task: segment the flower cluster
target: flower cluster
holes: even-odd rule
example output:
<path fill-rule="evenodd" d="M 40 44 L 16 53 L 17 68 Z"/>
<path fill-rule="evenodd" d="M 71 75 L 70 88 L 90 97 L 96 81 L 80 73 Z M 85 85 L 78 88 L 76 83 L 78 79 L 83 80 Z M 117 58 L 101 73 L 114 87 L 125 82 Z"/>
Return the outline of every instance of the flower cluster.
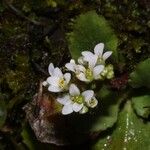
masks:
<path fill-rule="evenodd" d="M 62 114 L 66 115 L 71 113 L 74 112 L 78 112 L 82 114 L 88 112 L 89 108 L 93 108 L 97 106 L 98 102 L 96 98 L 93 90 L 86 90 L 82 92 L 79 89 L 74 83 L 70 83 L 72 82 L 71 73 L 67 73 L 63 74 L 61 70 L 57 66 L 56 69 L 52 63 L 48 66 L 48 71 L 50 75 L 51 76 L 47 78 L 47 80 L 43 82 L 43 85 L 48 87 L 49 92 L 54 92 L 56 93 L 60 92 L 61 96 L 60 96 L 56 99 L 59 103 L 63 105 L 62 110 Z M 72 72 L 78 80 L 88 83 L 92 82 L 94 80 L 102 80 L 106 78 L 109 79 L 113 78 L 114 74 L 113 68 L 112 64 L 106 65 L 105 60 L 110 57 L 112 53 L 111 51 L 106 51 L 108 52 L 103 53 L 104 45 L 103 43 L 100 43 L 96 45 L 94 49 L 94 53 L 93 53 L 89 51 L 84 51 L 82 52 L 82 56 L 78 58 L 78 63 L 75 62 L 75 60 L 71 59 L 70 62 L 65 65 L 68 71 Z"/>
<path fill-rule="evenodd" d="M 78 64 L 75 63 L 75 60 L 72 59 L 69 64 L 68 62 L 65 66 L 68 70 L 74 72 L 77 78 L 82 81 L 87 82 L 92 82 L 93 80 L 97 80 L 106 78 L 109 79 L 113 78 L 114 75 L 113 66 L 109 64 L 110 65 L 105 65 L 105 61 L 111 56 L 112 52 L 111 51 L 105 52 L 103 55 L 104 44 L 102 43 L 100 43 L 96 45 L 94 49 L 94 53 L 93 53 L 89 51 L 84 51 L 83 50 L 82 55 L 78 60 Z"/>

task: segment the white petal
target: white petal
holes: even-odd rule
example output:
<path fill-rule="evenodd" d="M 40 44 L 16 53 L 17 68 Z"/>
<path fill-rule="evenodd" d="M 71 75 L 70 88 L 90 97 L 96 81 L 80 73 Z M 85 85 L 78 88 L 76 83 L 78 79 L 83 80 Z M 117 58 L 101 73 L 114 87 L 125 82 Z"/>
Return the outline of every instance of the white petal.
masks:
<path fill-rule="evenodd" d="M 94 68 L 94 67 L 96 64 L 98 57 L 97 55 L 93 55 L 89 61 L 88 60 L 89 64 L 89 68 L 91 69 Z"/>
<path fill-rule="evenodd" d="M 103 55 L 103 59 L 105 60 L 109 57 L 111 56 L 112 52 L 113 51 L 107 51 L 109 52 L 105 52 Z"/>
<path fill-rule="evenodd" d="M 65 115 L 69 114 L 73 112 L 72 105 L 72 104 L 68 105 L 65 105 L 62 110 L 62 114 Z"/>
<path fill-rule="evenodd" d="M 83 106 L 79 113 L 82 114 L 84 114 L 88 112 L 88 107 L 84 106 Z"/>
<path fill-rule="evenodd" d="M 47 86 L 48 84 L 47 80 L 46 82 L 45 80 L 42 84 L 43 86 Z"/>
<path fill-rule="evenodd" d="M 76 85 L 75 84 L 71 84 L 69 88 L 69 91 L 70 95 L 74 96 L 79 95 L 80 95 L 80 91 Z"/>
<path fill-rule="evenodd" d="M 88 100 L 87 105 L 92 108 L 96 107 L 98 103 L 98 100 L 94 97 L 89 101 Z"/>
<path fill-rule="evenodd" d="M 71 63 L 75 64 L 75 60 L 73 59 L 71 59 L 70 62 Z"/>
<path fill-rule="evenodd" d="M 102 43 L 100 43 L 96 45 L 94 49 L 94 53 L 100 57 L 101 57 L 103 52 L 104 46 L 104 44 Z"/>
<path fill-rule="evenodd" d="M 70 96 L 68 95 L 63 96 L 65 97 L 58 97 L 56 100 L 61 104 L 66 105 L 71 104 Z"/>
<path fill-rule="evenodd" d="M 69 83 L 71 78 L 71 74 L 69 73 L 65 73 L 64 76 L 65 79 L 67 84 Z"/>
<path fill-rule="evenodd" d="M 86 63 L 83 59 L 83 57 L 79 57 L 78 59 L 78 63 L 82 65 L 84 65 Z"/>
<path fill-rule="evenodd" d="M 67 63 L 65 66 L 67 69 L 73 72 L 75 72 L 75 64 L 71 63 Z"/>
<path fill-rule="evenodd" d="M 93 73 L 95 80 L 97 77 L 97 75 L 98 77 L 100 73 L 104 70 L 104 66 L 103 65 L 99 65 L 95 67 L 94 66 Z"/>
<path fill-rule="evenodd" d="M 92 58 L 94 54 L 92 52 L 88 51 L 83 51 L 82 54 L 84 56 L 83 60 L 88 61 Z"/>
<path fill-rule="evenodd" d="M 85 72 L 86 71 L 85 67 L 81 65 L 77 65 L 76 68 L 77 71 Z"/>
<path fill-rule="evenodd" d="M 83 104 L 74 103 L 72 107 L 73 109 L 73 111 L 78 112 L 82 109 L 83 105 Z"/>
<path fill-rule="evenodd" d="M 86 78 L 84 73 L 81 73 L 77 75 L 77 78 L 81 81 L 88 82 L 90 81 Z"/>
<path fill-rule="evenodd" d="M 55 76 L 50 76 L 52 77 L 48 77 L 47 80 L 48 84 L 56 86 L 58 86 L 60 78 Z"/>
<path fill-rule="evenodd" d="M 83 97 L 84 96 L 86 102 L 90 100 L 91 100 L 91 99 L 94 95 L 94 91 L 92 90 L 88 90 L 83 92 L 82 93 Z"/>
<path fill-rule="evenodd" d="M 57 67 L 57 68 L 54 69 L 54 71 L 53 75 L 57 77 L 63 77 L 63 74 L 61 70 Z"/>
<path fill-rule="evenodd" d="M 51 76 L 52 76 L 54 71 L 54 67 L 53 63 L 50 63 L 48 67 L 48 71 Z"/>
<path fill-rule="evenodd" d="M 62 89 L 56 86 L 49 85 L 51 86 L 48 87 L 48 91 L 53 92 L 61 92 L 62 90 Z"/>

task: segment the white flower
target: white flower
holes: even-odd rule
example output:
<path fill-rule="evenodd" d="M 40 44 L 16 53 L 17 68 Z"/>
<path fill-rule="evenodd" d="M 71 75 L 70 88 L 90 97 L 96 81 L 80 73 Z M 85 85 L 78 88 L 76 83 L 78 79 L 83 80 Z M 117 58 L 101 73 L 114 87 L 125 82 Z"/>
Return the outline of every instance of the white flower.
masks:
<path fill-rule="evenodd" d="M 95 66 L 94 68 L 85 68 L 80 72 L 81 73 L 77 75 L 77 78 L 82 81 L 86 82 L 90 82 L 94 80 L 95 78 L 95 80 L 99 79 L 100 73 L 103 71 L 104 67 L 103 65 L 97 65 L 99 66 Z"/>
<path fill-rule="evenodd" d="M 57 101 L 63 105 L 64 105 L 62 109 L 62 114 L 66 115 L 71 113 L 73 112 L 86 113 L 88 111 L 88 107 L 89 107 L 93 108 L 97 106 L 98 102 L 94 96 L 94 91 L 90 90 L 85 91 L 81 93 L 80 92 L 80 91 L 76 85 L 75 84 L 71 84 L 69 90 L 69 94 L 65 95 L 64 97 L 58 98 L 57 97 Z"/>
<path fill-rule="evenodd" d="M 80 73 L 77 74 L 77 78 L 82 81 L 89 82 L 93 81 L 95 78 L 95 80 L 99 79 L 100 73 L 103 71 L 104 67 L 103 65 L 97 65 L 96 67 L 97 57 L 93 55 L 91 59 L 88 60 L 88 66 L 82 66 L 82 69 L 80 66 Z"/>
<path fill-rule="evenodd" d="M 106 59 L 107 59 L 111 56 L 112 52 L 113 51 L 108 51 L 103 54 L 104 46 L 104 44 L 102 43 L 100 43 L 96 45 L 94 49 L 94 54 L 92 52 L 88 51 L 84 51 L 82 52 L 83 58 L 84 61 L 88 61 L 94 57 L 95 54 L 95 57 L 97 57 L 97 64 L 105 64 Z"/>
<path fill-rule="evenodd" d="M 80 73 L 81 70 L 83 70 L 83 66 L 82 65 L 78 65 L 76 64 L 74 59 L 71 59 L 69 64 L 68 62 L 65 66 L 68 70 L 73 72 L 77 74 Z"/>
<path fill-rule="evenodd" d="M 74 72 L 76 75 L 77 76 L 86 68 L 82 65 L 78 65 L 74 62 L 76 61 L 72 59 L 71 58 L 70 63 L 66 63 L 65 67 L 70 71 Z"/>
<path fill-rule="evenodd" d="M 102 63 L 102 65 L 105 61 L 107 59 L 111 56 L 112 52 L 113 51 L 108 51 L 103 54 L 104 46 L 104 44 L 102 43 L 100 43 L 96 45 L 94 49 L 94 53 L 98 56 L 98 63 Z"/>
<path fill-rule="evenodd" d="M 104 67 L 103 65 L 99 65 L 95 66 L 97 61 L 97 56 L 93 55 L 91 60 L 90 58 L 89 61 L 85 62 L 87 63 L 85 66 L 81 65 L 77 65 L 73 59 L 69 62 L 71 63 L 67 63 L 65 66 L 67 69 L 75 73 L 77 78 L 82 81 L 86 82 L 90 82 L 95 79 L 95 80 L 99 79 L 100 73 L 103 71 Z"/>
<path fill-rule="evenodd" d="M 69 73 L 67 73 L 63 74 L 62 72 L 58 67 L 54 68 L 54 65 L 51 63 L 48 68 L 49 73 L 51 76 L 47 78 L 47 80 L 43 82 L 44 87 L 45 86 L 48 86 L 48 90 L 52 92 L 61 92 L 67 89 L 68 88 L 68 84 L 69 84 L 71 78 L 71 74 Z"/>

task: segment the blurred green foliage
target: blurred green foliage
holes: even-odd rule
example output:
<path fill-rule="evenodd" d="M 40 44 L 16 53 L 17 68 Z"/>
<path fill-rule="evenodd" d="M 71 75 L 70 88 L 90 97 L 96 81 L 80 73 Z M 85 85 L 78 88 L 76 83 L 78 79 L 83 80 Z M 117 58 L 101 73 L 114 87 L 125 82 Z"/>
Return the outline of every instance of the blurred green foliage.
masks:
<path fill-rule="evenodd" d="M 143 123 L 143 121 L 137 118 L 132 108 L 131 103 L 132 102 L 128 101 L 125 106 L 123 110 L 120 112 L 119 116 L 118 121 L 113 132 L 112 131 L 112 135 L 108 135 L 98 139 L 100 140 L 94 145 L 92 149 L 94 150 L 98 150 L 102 149 L 107 150 L 119 150 L 123 149 L 142 150 L 140 149 L 146 150 L 150 148 L 149 141 L 150 143 L 149 134 L 148 134 L 150 131 L 150 127 L 149 123 Z"/>
<path fill-rule="evenodd" d="M 130 79 L 131 77 L 130 83 L 133 87 L 137 88 L 140 87 L 144 87 L 142 86 L 149 88 L 150 88 L 150 77 L 149 79 L 150 75 L 150 58 L 147 59 L 139 63 L 136 68 L 135 71 L 130 74 Z"/>
<path fill-rule="evenodd" d="M 132 99 L 133 107 L 139 116 L 143 117 L 144 118 L 148 118 L 150 115 L 150 96 L 149 95 L 145 95 L 143 96 L 133 97 Z"/>

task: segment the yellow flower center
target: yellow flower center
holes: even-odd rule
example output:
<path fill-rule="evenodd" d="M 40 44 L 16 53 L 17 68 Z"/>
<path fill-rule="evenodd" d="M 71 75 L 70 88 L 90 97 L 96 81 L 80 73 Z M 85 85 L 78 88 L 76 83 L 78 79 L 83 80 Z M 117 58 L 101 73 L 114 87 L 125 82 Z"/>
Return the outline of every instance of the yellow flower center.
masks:
<path fill-rule="evenodd" d="M 59 81 L 59 83 L 58 83 L 60 88 L 63 89 L 65 86 L 65 81 L 62 77 Z"/>
<path fill-rule="evenodd" d="M 92 79 L 93 81 L 93 75 L 92 70 L 88 68 L 87 70 L 86 68 L 85 74 L 86 78 L 91 81 Z"/>
<path fill-rule="evenodd" d="M 100 64 L 105 65 L 105 62 L 103 58 L 102 57 L 98 57 L 98 59 L 97 63 Z"/>
<path fill-rule="evenodd" d="M 74 96 L 71 98 L 73 102 L 75 102 L 79 104 L 82 104 L 84 100 L 84 98 L 80 95 L 78 96 Z"/>

